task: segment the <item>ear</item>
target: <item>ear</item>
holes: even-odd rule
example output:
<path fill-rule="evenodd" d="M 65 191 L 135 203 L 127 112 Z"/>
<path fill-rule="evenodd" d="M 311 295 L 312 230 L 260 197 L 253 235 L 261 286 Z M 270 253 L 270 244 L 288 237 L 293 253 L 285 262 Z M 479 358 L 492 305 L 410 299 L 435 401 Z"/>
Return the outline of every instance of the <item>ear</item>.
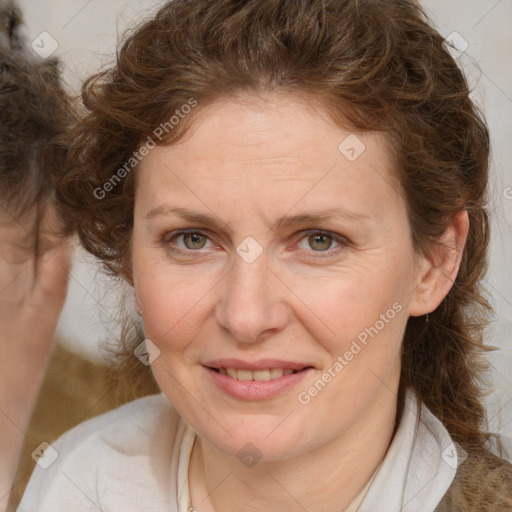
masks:
<path fill-rule="evenodd" d="M 447 227 L 438 243 L 430 248 L 428 256 L 422 256 L 418 264 L 417 285 L 413 292 L 409 310 L 409 316 L 422 316 L 435 310 L 446 296 L 452 287 L 459 269 L 469 229 L 469 219 L 467 211 L 463 210 L 457 213 Z"/>
<path fill-rule="evenodd" d="M 133 300 L 135 312 L 140 316 L 142 313 L 142 309 L 141 307 L 135 291 L 135 289 L 133 289 Z"/>

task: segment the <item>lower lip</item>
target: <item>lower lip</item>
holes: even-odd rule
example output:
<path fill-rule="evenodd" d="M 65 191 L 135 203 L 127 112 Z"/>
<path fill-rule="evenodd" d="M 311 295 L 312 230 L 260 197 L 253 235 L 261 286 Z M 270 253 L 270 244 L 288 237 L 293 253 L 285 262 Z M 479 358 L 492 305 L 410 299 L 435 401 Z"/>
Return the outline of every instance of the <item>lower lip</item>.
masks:
<path fill-rule="evenodd" d="M 227 375 L 223 375 L 208 367 L 204 367 L 215 383 L 220 390 L 231 397 L 244 400 L 262 400 L 274 397 L 292 388 L 313 371 L 313 368 L 308 368 L 295 373 L 266 381 L 256 381 L 252 380 L 246 381 L 235 379 Z"/>

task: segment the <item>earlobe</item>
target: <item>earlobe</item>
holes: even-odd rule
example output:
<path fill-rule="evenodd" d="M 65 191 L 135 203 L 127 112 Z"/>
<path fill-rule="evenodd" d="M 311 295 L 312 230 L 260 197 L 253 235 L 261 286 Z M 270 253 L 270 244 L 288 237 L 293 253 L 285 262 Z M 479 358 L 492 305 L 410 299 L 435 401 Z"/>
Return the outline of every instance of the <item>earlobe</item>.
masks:
<path fill-rule="evenodd" d="M 422 257 L 418 275 L 418 284 L 413 293 L 413 297 L 410 304 L 409 316 L 422 316 L 435 310 L 451 289 L 458 273 L 469 229 L 469 219 L 467 211 L 463 210 L 457 213 L 447 227 L 438 244 L 432 246 L 428 256 Z"/>
<path fill-rule="evenodd" d="M 133 302 L 135 311 L 140 317 L 142 313 L 142 308 L 136 294 L 135 289 L 133 289 Z"/>

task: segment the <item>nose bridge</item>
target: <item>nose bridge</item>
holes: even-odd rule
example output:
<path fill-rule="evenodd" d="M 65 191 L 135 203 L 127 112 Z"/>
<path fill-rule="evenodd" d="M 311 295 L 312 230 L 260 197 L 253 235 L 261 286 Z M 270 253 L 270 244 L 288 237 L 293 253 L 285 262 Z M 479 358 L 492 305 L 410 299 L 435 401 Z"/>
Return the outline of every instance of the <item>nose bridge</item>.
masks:
<path fill-rule="evenodd" d="M 255 296 L 262 292 L 267 278 L 268 266 L 267 257 L 263 255 L 252 262 L 248 262 L 239 256 L 236 257 L 229 281 L 231 293 L 240 294 L 253 301 L 256 297 Z"/>
<path fill-rule="evenodd" d="M 217 308 L 217 321 L 224 327 L 230 331 L 235 339 L 240 342 L 253 342 L 259 340 L 264 332 L 282 328 L 285 319 L 282 313 L 283 304 L 279 304 L 276 287 L 271 284 L 272 273 L 269 267 L 267 254 L 264 250 L 260 255 L 253 260 L 248 259 L 236 254 L 233 266 L 226 279 L 221 298 Z"/>

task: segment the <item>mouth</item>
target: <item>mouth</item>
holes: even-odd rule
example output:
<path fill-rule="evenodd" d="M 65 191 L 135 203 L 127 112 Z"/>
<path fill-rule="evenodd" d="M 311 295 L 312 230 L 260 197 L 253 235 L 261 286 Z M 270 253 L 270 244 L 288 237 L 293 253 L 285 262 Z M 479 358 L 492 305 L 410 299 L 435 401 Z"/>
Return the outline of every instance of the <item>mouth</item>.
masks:
<path fill-rule="evenodd" d="M 273 380 L 296 373 L 299 373 L 307 369 L 312 368 L 311 366 L 307 366 L 300 369 L 284 368 L 275 368 L 277 367 L 256 370 L 252 370 L 230 367 L 207 367 L 220 375 L 224 375 L 236 380 L 245 381 L 268 381 Z"/>
<path fill-rule="evenodd" d="M 314 371 L 315 367 L 304 363 L 270 359 L 249 362 L 236 359 L 222 359 L 214 361 L 209 361 L 202 364 L 215 385 L 222 392 L 234 398 L 244 400 L 262 400 L 272 398 L 294 388 L 310 374 Z"/>

